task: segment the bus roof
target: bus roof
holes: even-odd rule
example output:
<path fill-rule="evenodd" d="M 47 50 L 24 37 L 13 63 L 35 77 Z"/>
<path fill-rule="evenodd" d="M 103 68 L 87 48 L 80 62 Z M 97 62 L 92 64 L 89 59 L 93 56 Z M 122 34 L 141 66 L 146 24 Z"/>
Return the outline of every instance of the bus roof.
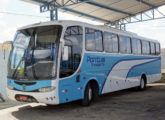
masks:
<path fill-rule="evenodd" d="M 19 28 L 18 30 L 30 28 L 42 26 L 53 25 L 81 25 L 86 27 L 90 27 L 101 30 L 105 31 L 109 32 L 107 31 L 120 35 L 124 35 L 129 37 L 138 39 L 143 40 L 155 42 L 159 43 L 158 42 L 158 40 L 155 40 L 148 38 L 140 36 L 138 34 L 131 32 L 121 30 L 113 28 L 108 26 L 98 25 L 93 25 L 88 23 L 76 21 L 70 20 L 60 20 L 58 21 L 54 21 L 42 22 L 29 25 Z"/>

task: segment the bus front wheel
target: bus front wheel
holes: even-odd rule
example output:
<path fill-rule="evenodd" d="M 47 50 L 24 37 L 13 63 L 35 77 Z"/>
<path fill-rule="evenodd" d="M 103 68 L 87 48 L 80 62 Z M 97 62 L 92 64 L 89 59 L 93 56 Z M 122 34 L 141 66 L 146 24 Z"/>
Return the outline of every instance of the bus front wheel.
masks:
<path fill-rule="evenodd" d="M 94 96 L 94 90 L 91 84 L 89 83 L 88 83 L 85 90 L 84 95 L 84 99 L 82 99 L 82 105 L 84 106 L 88 106 L 92 103 Z"/>

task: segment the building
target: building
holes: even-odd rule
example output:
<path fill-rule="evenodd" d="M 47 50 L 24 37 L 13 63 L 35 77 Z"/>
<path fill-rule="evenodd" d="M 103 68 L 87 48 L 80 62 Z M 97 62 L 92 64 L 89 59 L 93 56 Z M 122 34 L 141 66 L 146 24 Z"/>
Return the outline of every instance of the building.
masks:
<path fill-rule="evenodd" d="M 11 45 L 12 45 L 12 41 L 7 41 L 3 43 L 0 43 L 0 51 L 10 51 Z"/>

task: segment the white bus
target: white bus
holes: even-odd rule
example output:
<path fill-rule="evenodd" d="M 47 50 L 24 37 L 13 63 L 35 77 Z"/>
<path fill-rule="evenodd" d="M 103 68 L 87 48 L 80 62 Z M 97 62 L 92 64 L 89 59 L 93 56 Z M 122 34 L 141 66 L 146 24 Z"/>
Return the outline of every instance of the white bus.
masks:
<path fill-rule="evenodd" d="M 160 80 L 161 76 L 161 66 L 160 45 L 158 41 L 153 40 L 141 37 L 136 34 L 115 29 L 106 27 L 97 26 L 85 23 L 73 21 L 54 21 L 52 22 L 39 23 L 23 27 L 18 29 L 13 43 L 8 62 L 8 82 L 7 89 L 8 97 L 13 100 L 28 102 L 37 102 L 49 104 L 57 104 L 69 102 L 77 100 L 81 100 L 83 105 L 88 105 L 98 97 L 99 95 L 128 88 L 137 87 L 142 90 L 146 88 L 146 84 Z"/>

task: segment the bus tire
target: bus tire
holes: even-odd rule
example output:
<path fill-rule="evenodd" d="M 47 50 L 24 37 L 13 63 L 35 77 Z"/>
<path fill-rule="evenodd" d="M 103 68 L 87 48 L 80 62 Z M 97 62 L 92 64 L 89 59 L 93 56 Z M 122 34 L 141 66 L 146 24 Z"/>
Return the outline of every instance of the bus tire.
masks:
<path fill-rule="evenodd" d="M 94 91 L 92 85 L 89 83 L 88 83 L 85 90 L 84 95 L 84 99 L 82 99 L 81 104 L 84 106 L 88 106 L 92 103 L 94 96 Z"/>
<path fill-rule="evenodd" d="M 141 90 L 141 91 L 146 89 L 146 77 L 144 76 L 142 76 L 140 82 L 139 90 Z"/>

